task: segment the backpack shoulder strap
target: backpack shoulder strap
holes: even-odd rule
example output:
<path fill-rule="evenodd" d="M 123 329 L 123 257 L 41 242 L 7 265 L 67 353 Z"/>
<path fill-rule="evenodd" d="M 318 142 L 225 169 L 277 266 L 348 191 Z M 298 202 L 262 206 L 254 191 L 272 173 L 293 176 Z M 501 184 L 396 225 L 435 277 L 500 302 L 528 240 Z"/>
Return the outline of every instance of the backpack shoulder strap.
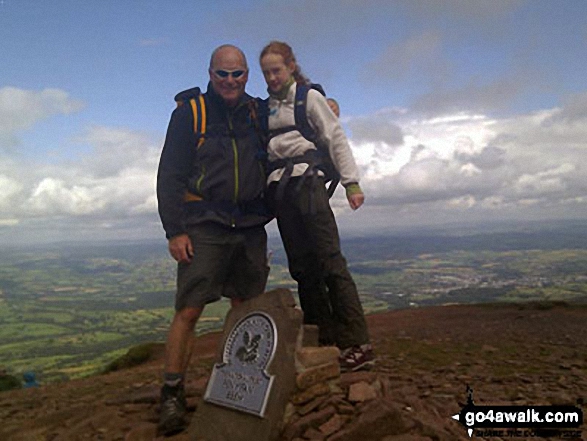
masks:
<path fill-rule="evenodd" d="M 176 96 L 177 107 L 184 105 L 189 105 L 191 108 L 193 116 L 193 130 L 197 140 L 197 147 L 199 148 L 203 143 L 205 139 L 206 129 L 207 123 L 206 102 L 202 93 L 201 95 L 199 87 L 181 93 Z"/>
<path fill-rule="evenodd" d="M 261 132 L 266 136 L 269 131 L 269 121 L 268 123 L 269 115 L 269 98 L 264 99 L 258 98 L 254 98 L 254 106 L 256 109 L 256 114 L 257 126 L 260 132 Z"/>
<path fill-rule="evenodd" d="M 325 93 L 321 85 L 317 84 L 298 84 L 296 87 L 296 93 L 294 107 L 295 124 L 299 132 L 308 140 L 316 144 L 317 135 L 315 131 L 309 123 L 307 116 L 307 97 L 310 89 L 316 90 L 325 96 Z"/>
<path fill-rule="evenodd" d="M 267 145 L 269 140 L 268 135 L 268 113 L 269 115 L 268 99 L 253 98 L 248 102 L 249 112 L 249 116 L 252 124 L 259 139 L 259 149 L 257 153 L 257 159 L 266 162 L 267 160 Z"/>

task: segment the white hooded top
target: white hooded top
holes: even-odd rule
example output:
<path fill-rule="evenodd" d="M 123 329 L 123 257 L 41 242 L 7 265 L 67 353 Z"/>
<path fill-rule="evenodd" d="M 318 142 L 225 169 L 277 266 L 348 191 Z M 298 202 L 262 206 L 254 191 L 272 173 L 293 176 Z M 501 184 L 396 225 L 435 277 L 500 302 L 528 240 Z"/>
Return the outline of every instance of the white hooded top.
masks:
<path fill-rule="evenodd" d="M 319 140 L 327 146 L 334 165 L 341 176 L 341 182 L 343 186 L 353 183 L 359 183 L 359 172 L 346 136 L 338 119 L 331 110 L 324 96 L 318 91 L 310 89 L 308 93 L 306 110 L 309 124 L 316 131 Z M 297 131 L 290 131 L 276 136 L 271 139 L 268 146 L 269 161 L 298 156 L 312 149 L 316 149 L 313 143 L 307 140 Z M 283 101 L 270 96 L 269 101 L 269 117 L 268 122 L 269 130 L 274 130 L 284 127 L 295 125 L 294 104 L 297 84 L 293 83 Z M 301 176 L 307 168 L 308 164 L 303 163 L 294 165 L 292 176 Z M 280 180 L 284 170 L 279 169 L 271 173 L 268 179 L 268 183 Z"/>

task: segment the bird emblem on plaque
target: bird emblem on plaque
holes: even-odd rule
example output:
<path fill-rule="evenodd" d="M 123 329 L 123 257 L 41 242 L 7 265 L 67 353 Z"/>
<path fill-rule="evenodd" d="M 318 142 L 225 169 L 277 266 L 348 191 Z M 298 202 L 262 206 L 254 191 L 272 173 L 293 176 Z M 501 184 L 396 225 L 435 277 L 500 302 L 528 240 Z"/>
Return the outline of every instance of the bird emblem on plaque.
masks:
<path fill-rule="evenodd" d="M 205 401 L 263 417 L 273 382 L 274 376 L 268 374 L 267 369 L 272 360 L 275 353 L 277 342 L 277 329 L 273 320 L 270 316 L 262 312 L 253 312 L 240 319 L 229 333 L 224 346 L 222 363 L 215 363 L 204 397 Z"/>

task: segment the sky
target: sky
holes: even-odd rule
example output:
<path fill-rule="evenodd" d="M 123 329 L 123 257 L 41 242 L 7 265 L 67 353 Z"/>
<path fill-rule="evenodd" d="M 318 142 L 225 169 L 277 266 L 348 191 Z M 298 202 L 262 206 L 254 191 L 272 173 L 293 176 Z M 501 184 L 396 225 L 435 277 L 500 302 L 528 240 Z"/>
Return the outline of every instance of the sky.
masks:
<path fill-rule="evenodd" d="M 583 0 L 318 0 L 156 1 L 0 0 L 0 245 L 60 241 L 164 239 L 155 196 L 156 170 L 176 92 L 196 86 L 207 87 L 209 54 L 224 42 L 239 46 L 247 54 L 250 70 L 247 92 L 265 98 L 267 90 L 258 65 L 259 52 L 271 39 L 289 42 L 304 73 L 339 101 L 342 111 L 341 120 L 361 173 L 366 204 L 354 213 L 349 207 L 340 187 L 331 202 L 342 234 L 370 234 L 429 225 L 468 224 L 483 221 L 587 220 L 587 3 Z"/>

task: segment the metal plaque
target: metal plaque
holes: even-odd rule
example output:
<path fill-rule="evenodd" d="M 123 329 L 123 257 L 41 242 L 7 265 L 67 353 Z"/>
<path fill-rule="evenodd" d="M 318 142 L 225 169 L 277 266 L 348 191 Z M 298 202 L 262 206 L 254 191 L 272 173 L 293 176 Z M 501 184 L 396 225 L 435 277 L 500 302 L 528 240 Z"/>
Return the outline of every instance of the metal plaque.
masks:
<path fill-rule="evenodd" d="M 232 329 L 226 341 L 223 353 L 223 362 L 215 364 L 203 399 L 216 404 L 263 417 L 274 377 L 268 374 L 266 370 L 275 353 L 277 342 L 277 329 L 273 320 L 270 316 L 262 312 L 252 312 L 240 320 Z"/>

